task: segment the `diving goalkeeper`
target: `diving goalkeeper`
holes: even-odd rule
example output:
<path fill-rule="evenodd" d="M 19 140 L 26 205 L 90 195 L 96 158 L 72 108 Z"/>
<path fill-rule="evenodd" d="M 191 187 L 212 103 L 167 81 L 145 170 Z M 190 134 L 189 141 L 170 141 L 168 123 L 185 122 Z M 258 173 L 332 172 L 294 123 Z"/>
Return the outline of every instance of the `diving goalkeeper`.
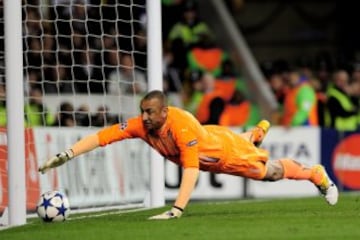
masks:
<path fill-rule="evenodd" d="M 67 150 L 59 153 L 40 166 L 39 170 L 42 174 L 50 169 L 61 165 L 75 157 L 99 147 L 129 138 L 141 138 L 167 159 L 179 165 L 184 169 L 179 191 L 173 206 L 169 211 L 151 217 L 148 219 L 165 219 L 180 218 L 188 203 L 199 174 L 199 170 L 235 175 L 263 181 L 276 181 L 282 179 L 307 180 L 312 182 L 320 191 L 330 205 L 336 205 L 338 198 L 338 191 L 336 186 L 329 178 L 324 168 L 320 164 L 309 167 L 303 165 L 291 159 L 286 158 L 269 161 L 268 152 L 257 147 L 266 134 L 270 126 L 269 122 L 265 120 L 261 121 L 256 127 L 247 132 L 239 134 L 232 132 L 229 128 L 213 125 L 202 125 L 189 113 L 181 109 L 167 105 L 167 100 L 162 91 L 154 90 L 145 95 L 140 103 L 141 115 L 131 118 L 125 122 L 106 127 L 93 134 L 87 136 L 77 142 Z"/>

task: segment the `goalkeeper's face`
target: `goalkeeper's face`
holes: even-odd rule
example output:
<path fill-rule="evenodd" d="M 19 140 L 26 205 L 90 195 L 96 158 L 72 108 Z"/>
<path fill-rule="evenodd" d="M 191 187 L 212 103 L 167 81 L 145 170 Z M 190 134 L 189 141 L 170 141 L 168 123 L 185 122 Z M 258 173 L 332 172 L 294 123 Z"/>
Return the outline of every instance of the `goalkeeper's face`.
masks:
<path fill-rule="evenodd" d="M 148 130 L 157 130 L 161 128 L 164 124 L 166 120 L 167 116 L 168 109 L 160 100 L 156 98 L 154 98 L 147 100 L 143 100 L 140 107 L 141 109 L 142 118 L 144 127 Z"/>

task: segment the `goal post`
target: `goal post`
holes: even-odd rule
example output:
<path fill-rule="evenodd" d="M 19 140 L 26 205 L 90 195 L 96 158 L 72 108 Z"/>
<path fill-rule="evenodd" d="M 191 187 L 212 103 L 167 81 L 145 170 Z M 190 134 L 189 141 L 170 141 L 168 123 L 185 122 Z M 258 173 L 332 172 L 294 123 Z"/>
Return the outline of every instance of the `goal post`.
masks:
<path fill-rule="evenodd" d="M 5 50 L 6 82 L 7 93 L 6 97 L 7 107 L 7 137 L 8 151 L 7 155 L 8 161 L 8 197 L 9 201 L 8 208 L 8 224 L 12 226 L 21 225 L 26 223 L 26 200 L 25 177 L 25 147 L 24 126 L 23 115 L 23 78 L 22 71 L 23 67 L 22 56 L 22 42 L 21 31 L 22 27 L 21 16 L 21 1 L 4 0 Z"/>
<path fill-rule="evenodd" d="M 162 45 L 161 41 L 162 37 L 161 12 L 161 5 L 160 0 L 156 1 L 147 1 L 147 7 L 148 17 L 149 21 L 147 22 L 148 42 L 148 68 L 149 90 L 159 89 L 163 89 L 162 83 L 163 79 L 162 72 Z M 163 158 L 153 149 L 151 152 L 151 163 L 150 170 L 151 182 L 150 207 L 156 207 L 163 206 L 165 203 L 164 191 L 165 191 L 164 175 L 164 171 L 165 171 Z"/>
<path fill-rule="evenodd" d="M 139 206 L 139 200 L 143 207 L 159 207 L 165 205 L 164 159 L 142 141 L 132 140 L 123 141 L 85 154 L 41 176 L 37 171 L 37 167 L 53 155 L 64 150 L 80 138 L 112 124 L 125 122 L 127 118 L 139 114 L 139 100 L 148 90 L 163 89 L 162 60 L 161 1 L 130 0 L 126 1 L 102 1 L 98 5 L 86 0 L 62 1 L 51 0 L 23 1 L 6 0 L 4 3 L 7 14 L 3 20 L 6 26 L 5 55 L 12 57 L 6 60 L 6 91 L 8 115 L 8 126 L 0 126 L 0 135 L 9 134 L 7 144 L 0 145 L 0 216 L 9 205 L 9 219 L 16 215 L 20 221 L 8 223 L 13 225 L 26 223 L 26 213 L 34 213 L 37 199 L 43 191 L 59 190 L 68 195 L 71 207 L 97 209 L 119 205 Z M 6 9 L 11 5 L 19 9 L 10 11 Z M 4 49 L 0 49 L 0 53 L 4 53 Z M 9 177 L 8 182 L 3 176 Z"/>

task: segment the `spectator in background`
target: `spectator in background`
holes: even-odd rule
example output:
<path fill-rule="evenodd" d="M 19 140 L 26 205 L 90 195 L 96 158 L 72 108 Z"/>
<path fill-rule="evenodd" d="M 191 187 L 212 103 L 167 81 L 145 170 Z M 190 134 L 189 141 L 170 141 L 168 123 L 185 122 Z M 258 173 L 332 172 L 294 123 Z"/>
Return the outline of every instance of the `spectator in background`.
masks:
<path fill-rule="evenodd" d="M 32 88 L 41 88 L 42 83 L 40 80 L 40 74 L 39 70 L 27 69 L 29 70 L 25 71 L 24 80 L 24 96 L 29 96 Z"/>
<path fill-rule="evenodd" d="M 69 93 L 73 94 L 75 91 L 74 83 L 73 79 L 68 78 L 71 74 L 70 75 L 68 68 L 64 65 L 60 64 L 57 64 L 53 67 L 49 67 L 45 69 L 45 79 L 43 80 L 43 84 L 44 92 L 50 94 Z"/>
<path fill-rule="evenodd" d="M 164 45 L 168 45 L 169 49 L 173 52 L 174 56 L 174 65 L 178 68 L 182 70 L 186 68 L 187 63 L 186 59 L 186 55 L 187 51 L 192 44 L 196 44 L 199 40 L 200 35 L 206 33 L 212 34 L 210 29 L 206 23 L 199 18 L 197 6 L 196 2 L 191 0 L 186 0 L 182 5 L 182 19 L 173 25 L 167 38 Z"/>
<path fill-rule="evenodd" d="M 323 52 L 318 54 L 315 58 L 314 69 L 315 77 L 319 80 L 321 87 L 322 92 L 326 93 L 327 90 L 330 83 L 331 83 L 332 73 L 334 70 L 334 62 L 331 58 L 328 53 L 323 53 Z"/>
<path fill-rule="evenodd" d="M 349 74 L 344 70 L 338 70 L 333 73 L 333 79 L 332 84 L 329 88 L 327 92 L 327 96 L 328 98 L 327 103 L 326 122 L 326 126 L 341 131 L 353 131 L 357 130 L 358 126 L 358 113 L 359 109 L 357 107 L 352 101 L 349 95 L 350 88 L 349 81 Z"/>
<path fill-rule="evenodd" d="M 181 71 L 174 64 L 174 56 L 172 52 L 168 49 L 164 47 L 163 50 L 163 73 L 165 80 L 166 78 L 166 83 L 168 87 L 167 91 L 170 92 L 174 92 L 181 93 L 183 90 L 184 86 L 183 86 L 185 81 L 182 80 L 185 78 L 185 73 Z"/>
<path fill-rule="evenodd" d="M 65 127 L 73 127 L 75 126 L 74 109 L 73 105 L 69 102 L 62 102 L 60 106 L 55 123 L 53 124 L 54 126 Z"/>
<path fill-rule="evenodd" d="M 104 63 L 103 70 L 105 77 L 105 79 L 110 79 L 110 74 L 111 74 L 119 68 L 120 62 L 120 57 L 121 55 L 117 47 L 113 45 L 114 46 L 109 46 L 109 48 L 103 53 L 104 59 Z M 106 41 L 110 42 L 111 41 L 106 38 L 107 40 L 104 39 L 104 41 Z M 108 86 L 106 86 L 106 89 L 108 89 Z"/>
<path fill-rule="evenodd" d="M 42 65 L 42 48 L 40 40 L 37 38 L 27 38 L 25 47 L 27 51 L 25 51 L 25 58 L 24 62 L 28 67 L 31 70 L 35 70 L 33 71 L 39 70 Z"/>
<path fill-rule="evenodd" d="M 0 86 L 0 127 L 6 127 L 7 125 L 7 120 L 6 103 L 6 88 L 4 83 L 1 83 Z"/>
<path fill-rule="evenodd" d="M 235 68 L 232 61 L 231 60 L 227 58 L 227 59 L 221 62 L 221 69 L 219 69 L 219 74 L 216 78 L 215 83 L 215 88 L 224 94 L 224 99 L 228 101 L 231 97 L 232 93 L 234 93 L 235 89 L 242 91 L 242 93 L 246 93 L 246 86 L 244 80 L 240 78 L 240 76 L 235 72 Z"/>
<path fill-rule="evenodd" d="M 219 121 L 219 125 L 226 126 L 236 126 L 249 127 L 254 126 L 261 120 L 259 113 L 253 114 L 258 108 L 253 107 L 252 104 L 240 90 L 236 89 L 233 94 L 230 100 L 226 102 L 223 112 L 221 114 Z"/>
<path fill-rule="evenodd" d="M 286 93 L 288 88 L 287 84 L 285 84 L 284 79 L 281 75 L 282 74 L 274 73 L 268 77 L 268 82 L 269 80 L 270 87 L 277 101 L 280 106 L 280 111 L 282 111 L 283 106 Z"/>
<path fill-rule="evenodd" d="M 360 81 L 356 81 L 352 80 L 350 83 L 349 90 L 349 94 L 352 101 L 356 109 L 358 109 L 358 127 L 360 127 Z"/>
<path fill-rule="evenodd" d="M 230 95 L 231 98 L 232 93 L 225 93 L 215 88 L 215 80 L 214 76 L 210 73 L 204 73 L 201 79 L 202 85 L 202 89 L 203 95 L 196 111 L 196 117 L 201 124 L 219 124 L 219 120 L 222 113 L 224 109 L 226 100 L 224 98 L 225 95 Z"/>
<path fill-rule="evenodd" d="M 147 39 L 145 30 L 140 28 L 140 29 L 137 30 L 134 37 L 134 50 L 133 54 L 134 58 L 134 63 L 138 68 L 141 71 L 146 72 L 147 64 Z"/>
<path fill-rule="evenodd" d="M 147 82 L 144 73 L 135 68 L 132 56 L 129 54 L 122 53 L 120 56 L 120 64 L 118 68 L 114 70 L 109 76 L 108 92 L 115 95 L 122 94 L 139 94 L 144 93 L 147 89 Z"/>
<path fill-rule="evenodd" d="M 23 9 L 27 12 L 25 12 L 24 16 L 26 16 L 26 20 L 24 25 L 23 26 L 23 35 L 33 37 L 40 36 L 42 32 L 42 27 L 40 19 L 41 17 L 39 8 L 31 7 L 30 8 L 29 5 Z"/>
<path fill-rule="evenodd" d="M 192 70 L 198 69 L 212 74 L 216 77 L 220 76 L 223 68 L 224 67 L 223 62 L 229 58 L 223 49 L 216 45 L 214 40 L 210 33 L 201 33 L 198 37 L 198 42 L 193 44 L 190 48 L 187 53 L 187 59 L 188 67 Z"/>
<path fill-rule="evenodd" d="M 46 33 L 42 36 L 43 42 L 43 48 L 42 55 L 44 63 L 44 65 L 55 65 L 56 63 L 57 58 L 56 57 L 56 46 L 55 37 L 51 35 L 51 32 L 47 33 Z"/>
<path fill-rule="evenodd" d="M 30 90 L 30 96 L 28 97 L 28 101 L 26 102 L 24 107 L 25 119 L 25 124 L 27 127 L 40 126 L 49 126 L 53 125 L 55 121 L 55 117 L 54 116 L 48 109 L 43 102 L 42 96 L 43 97 L 41 90 L 37 88 L 34 88 Z"/>
<path fill-rule="evenodd" d="M 239 74 L 236 73 L 234 65 L 231 59 L 227 58 L 222 62 L 221 66 L 220 75 L 216 78 L 215 85 L 215 89 L 220 92 L 225 102 L 225 106 L 219 120 L 219 125 L 230 126 L 235 126 L 250 127 L 254 126 L 261 120 L 259 110 L 257 105 L 251 102 L 247 93 L 247 87 L 244 81 Z"/>
<path fill-rule="evenodd" d="M 199 40 L 200 34 L 211 33 L 211 31 L 207 24 L 199 18 L 198 10 L 196 1 L 192 0 L 186 0 L 182 5 L 182 19 L 173 26 L 170 31 L 168 38 L 170 42 L 176 39 L 180 39 L 183 45 L 187 47 L 198 42 Z"/>
<path fill-rule="evenodd" d="M 288 75 L 287 82 L 289 89 L 285 96 L 284 102 L 284 106 L 281 119 L 281 124 L 286 127 L 295 126 L 317 126 L 318 122 L 317 107 L 316 94 L 313 88 L 309 85 L 308 80 L 306 77 L 300 75 L 298 71 L 290 70 Z"/>
<path fill-rule="evenodd" d="M 163 40 L 165 40 L 168 35 L 170 30 L 175 24 L 177 22 L 181 19 L 182 15 L 181 9 L 183 4 L 184 0 L 161 0 L 162 14 L 161 13 L 162 19 L 162 26 Z"/>
<path fill-rule="evenodd" d="M 91 49 L 84 49 L 80 51 L 75 56 L 76 61 L 73 67 L 73 71 L 75 82 L 74 82 L 77 93 L 102 93 L 106 92 L 106 85 L 102 73 L 101 64 L 99 64 L 99 54 Z"/>
<path fill-rule="evenodd" d="M 309 82 L 310 86 L 315 90 L 316 95 L 317 107 L 318 121 L 318 125 L 322 127 L 325 126 L 325 111 L 327 99 L 326 93 L 322 90 L 322 86 L 320 80 L 316 78 L 312 78 Z"/>
<path fill-rule="evenodd" d="M 64 45 L 70 48 L 71 44 L 69 40 L 70 39 L 65 36 L 69 36 L 71 33 L 70 20 L 69 22 L 70 16 L 70 2 L 72 2 L 72 0 L 60 0 L 62 1 L 54 0 L 50 0 L 49 9 L 49 16 L 50 20 L 54 20 L 56 19 L 58 21 L 54 21 L 54 31 L 55 29 L 57 36 L 58 34 L 57 41 L 58 39 L 60 45 Z"/>
<path fill-rule="evenodd" d="M 326 89 L 328 84 L 328 80 L 325 79 L 321 80 L 315 75 L 315 71 L 313 70 L 312 65 L 309 60 L 304 60 L 299 64 L 300 66 L 300 70 L 299 72 L 301 76 L 305 77 L 308 81 L 309 85 L 315 90 L 316 96 L 317 106 L 318 124 L 319 126 L 323 126 L 325 125 L 325 121 L 324 116 L 325 106 L 327 99 L 326 94 L 324 90 Z M 322 76 L 326 78 L 326 75 Z M 326 73 L 321 73 L 324 74 Z"/>
<path fill-rule="evenodd" d="M 109 112 L 109 108 L 106 106 L 99 106 L 97 110 L 97 113 L 93 116 L 91 121 L 92 125 L 92 126 L 96 126 L 101 127 L 110 125 L 114 124 L 118 122 L 115 116 L 111 115 Z"/>
<path fill-rule="evenodd" d="M 76 123 L 77 126 L 85 126 L 83 127 L 91 126 L 91 115 L 89 107 L 87 104 L 82 104 L 84 105 L 79 106 L 76 111 L 75 115 Z"/>
<path fill-rule="evenodd" d="M 183 96 L 184 108 L 195 116 L 198 108 L 203 96 L 203 84 L 201 80 L 203 75 L 203 71 L 196 70 L 194 71 L 187 72 L 186 76 L 187 76 L 184 86 Z"/>
<path fill-rule="evenodd" d="M 72 66 L 74 63 L 75 65 L 74 56 L 74 52 L 69 49 L 65 44 L 59 44 L 59 48 L 57 52 L 58 63 L 61 64 L 69 66 Z"/>
<path fill-rule="evenodd" d="M 70 6 L 70 14 L 69 19 L 71 19 L 70 25 L 72 30 L 81 34 L 82 35 L 86 35 L 89 31 L 88 23 L 93 21 L 86 21 L 86 20 L 88 16 L 87 11 L 87 7 L 83 1 L 75 0 Z"/>

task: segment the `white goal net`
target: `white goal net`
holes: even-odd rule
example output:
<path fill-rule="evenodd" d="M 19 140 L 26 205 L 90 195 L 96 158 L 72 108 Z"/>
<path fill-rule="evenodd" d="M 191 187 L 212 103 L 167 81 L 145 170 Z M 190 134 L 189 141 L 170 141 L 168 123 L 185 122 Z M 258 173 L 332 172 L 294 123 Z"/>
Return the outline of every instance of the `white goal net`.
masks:
<path fill-rule="evenodd" d="M 102 127 L 120 122 L 138 113 L 138 100 L 148 88 L 146 54 L 147 43 L 145 23 L 146 6 L 144 0 L 25 0 L 22 6 L 23 29 L 24 91 L 25 99 L 24 120 L 26 128 L 26 191 L 28 213 L 34 211 L 39 196 L 42 192 L 50 190 L 59 190 L 67 194 L 72 208 L 107 206 L 138 203 L 143 204 L 149 193 L 149 148 L 143 143 L 137 140 L 130 140 L 95 150 L 41 176 L 37 173 L 37 167 L 51 156 L 66 149 L 81 137 L 94 132 Z M 6 126 L 0 117 L 1 128 L 0 137 L 0 214 L 8 204 L 6 142 L 1 142 L 6 133 Z M 6 93 L 4 77 L 4 30 L 3 5 L 0 9 L 0 75 L 1 79 L 0 98 Z"/>

